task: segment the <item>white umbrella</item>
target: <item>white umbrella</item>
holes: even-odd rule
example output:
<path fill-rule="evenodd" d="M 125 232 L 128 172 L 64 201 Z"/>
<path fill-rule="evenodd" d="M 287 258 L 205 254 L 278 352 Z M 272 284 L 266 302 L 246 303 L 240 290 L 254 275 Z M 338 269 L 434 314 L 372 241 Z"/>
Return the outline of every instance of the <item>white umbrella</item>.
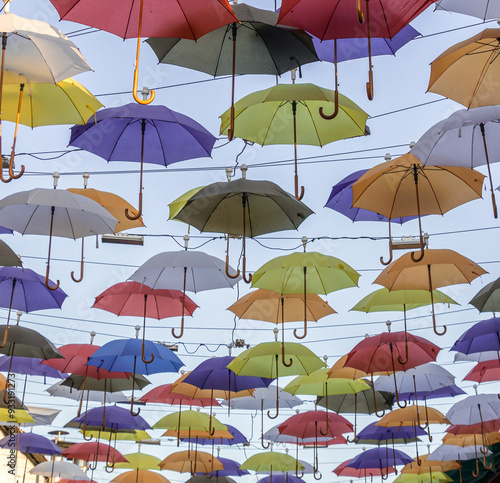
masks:
<path fill-rule="evenodd" d="M 437 123 L 425 132 L 410 151 L 426 166 L 457 166 L 473 168 L 480 166 L 487 165 L 495 217 L 497 219 L 497 213 L 490 166 L 491 163 L 500 161 L 500 157 L 496 156 L 500 148 L 500 106 L 493 105 L 467 109 L 462 109 L 455 112 L 446 119 Z"/>
<path fill-rule="evenodd" d="M 325 437 L 321 436 L 317 438 L 313 437 L 309 438 L 299 438 L 292 436 L 280 433 L 277 425 L 265 432 L 263 438 L 268 441 L 275 443 L 282 443 L 286 444 L 288 443 L 293 444 L 297 444 L 297 441 L 302 444 L 306 444 L 310 443 L 311 445 L 317 442 L 327 442 L 333 439 L 329 436 Z"/>
<path fill-rule="evenodd" d="M 486 448 L 486 451 L 483 446 L 476 445 L 463 447 L 454 445 L 442 445 L 437 448 L 427 457 L 426 461 L 456 461 L 460 462 L 475 459 L 476 465 L 476 469 L 471 474 L 476 477 L 479 475 L 478 456 L 483 456 L 483 466 L 487 469 L 492 469 L 492 462 L 488 466 L 486 463 L 485 457 L 492 454 L 492 452 Z M 461 472 L 461 466 L 460 468 L 460 474 Z"/>
<path fill-rule="evenodd" d="M 442 10 L 459 13 L 476 17 L 481 19 L 484 21 L 492 19 L 498 19 L 500 16 L 500 2 L 495 0 L 439 0 L 436 4 L 436 10 Z"/>
<path fill-rule="evenodd" d="M 223 288 L 231 288 L 241 279 L 241 275 L 232 279 L 226 275 L 226 270 L 224 261 L 203 252 L 187 251 L 187 240 L 186 243 L 186 250 L 159 253 L 144 263 L 128 280 L 134 281 L 144 284 L 153 289 L 183 290 L 183 308 L 180 334 L 176 334 L 173 327 L 171 333 L 176 338 L 181 338 L 184 330 L 184 304 L 186 291 L 195 292 Z"/>
<path fill-rule="evenodd" d="M 500 419 L 500 400 L 496 394 L 481 394 L 470 396 L 456 403 L 450 408 L 446 414 L 446 418 L 450 421 L 452 425 L 472 425 L 488 421 Z"/>
<path fill-rule="evenodd" d="M 487 351 L 483 352 L 480 352 L 468 354 L 464 354 L 460 352 L 457 352 L 454 357 L 454 362 L 482 362 L 497 359 L 498 355 L 497 351 Z"/>
<path fill-rule="evenodd" d="M 36 188 L 32 190 L 14 193 L 0 200 L 0 225 L 7 227 L 22 234 L 28 234 L 49 235 L 49 241 L 48 256 L 45 283 L 48 288 L 55 290 L 59 287 L 59 280 L 53 288 L 49 284 L 50 260 L 52 236 L 77 239 L 82 237 L 106 233 L 113 233 L 118 221 L 105 209 L 101 205 L 87 197 L 72 193 L 66 190 Z M 54 187 L 57 183 L 58 174 L 54 173 Z"/>
<path fill-rule="evenodd" d="M 65 461 L 46 461 L 37 465 L 30 470 L 31 474 L 43 476 L 51 478 L 55 477 L 64 478 L 77 481 L 89 481 L 90 479 L 80 467 L 72 463 Z"/>
<path fill-rule="evenodd" d="M 44 390 L 52 396 L 57 397 L 62 397 L 78 401 L 82 399 L 82 391 L 68 386 L 62 385 L 62 380 Z M 123 392 L 120 391 L 111 393 L 106 391 L 105 398 L 106 396 L 105 403 L 125 402 L 129 402 L 127 397 Z M 83 398 L 88 400 L 102 403 L 104 398 L 104 391 L 84 391 Z"/>

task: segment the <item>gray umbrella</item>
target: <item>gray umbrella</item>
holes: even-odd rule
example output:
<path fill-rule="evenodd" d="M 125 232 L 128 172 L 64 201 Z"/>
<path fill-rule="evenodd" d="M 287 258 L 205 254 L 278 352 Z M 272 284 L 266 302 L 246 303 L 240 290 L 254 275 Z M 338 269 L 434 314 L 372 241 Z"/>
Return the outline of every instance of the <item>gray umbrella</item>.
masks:
<path fill-rule="evenodd" d="M 239 276 L 239 269 L 236 275 L 230 275 L 228 271 L 229 253 L 229 239 L 230 235 L 242 236 L 243 243 L 242 268 L 242 275 L 245 282 L 250 283 L 251 277 L 245 278 L 246 264 L 245 242 L 246 236 L 252 237 L 273 232 L 295 229 L 314 211 L 272 182 L 251 180 L 243 178 L 232 181 L 213 183 L 201 189 L 190 198 L 174 218 L 194 226 L 202 232 L 228 233 L 227 241 L 228 247 L 226 254 L 226 273 L 231 279 Z"/>
<path fill-rule="evenodd" d="M 22 263 L 20 259 L 10 247 L 4 242 L 0 239 L 0 266 L 16 266 L 21 267 Z"/>
<path fill-rule="evenodd" d="M 196 292 L 220 288 L 232 288 L 242 277 L 233 279 L 226 275 L 224 261 L 203 252 L 193 251 L 187 251 L 187 244 L 186 250 L 160 253 L 154 256 L 144 263 L 128 280 L 135 281 L 154 289 L 183 290 L 181 327 L 180 334 L 176 334 L 175 329 L 172 327 L 172 335 L 176 338 L 181 338 L 184 331 L 185 291 Z"/>
<path fill-rule="evenodd" d="M 51 342 L 39 333 L 31 329 L 16 325 L 9 328 L 7 336 L 7 341 L 5 347 L 0 348 L 0 353 L 12 356 L 29 357 L 43 359 L 64 358 L 63 356 Z M 5 325 L 0 325 L 0 339 L 3 338 L 6 327 Z"/>
<path fill-rule="evenodd" d="M 215 76 L 232 74 L 231 126 L 227 136 L 232 139 L 234 132 L 234 82 L 235 74 L 260 74 L 279 75 L 311 62 L 319 61 L 311 37 L 301 29 L 277 27 L 278 14 L 272 11 L 259 9 L 245 4 L 233 4 L 232 8 L 240 23 L 233 23 L 215 30 L 196 40 L 173 38 L 151 38 L 146 41 L 153 49 L 160 62 L 194 69 Z"/>
<path fill-rule="evenodd" d="M 475 307 L 481 312 L 500 312 L 500 277 L 498 279 L 488 284 L 481 289 L 472 299 L 469 303 Z"/>

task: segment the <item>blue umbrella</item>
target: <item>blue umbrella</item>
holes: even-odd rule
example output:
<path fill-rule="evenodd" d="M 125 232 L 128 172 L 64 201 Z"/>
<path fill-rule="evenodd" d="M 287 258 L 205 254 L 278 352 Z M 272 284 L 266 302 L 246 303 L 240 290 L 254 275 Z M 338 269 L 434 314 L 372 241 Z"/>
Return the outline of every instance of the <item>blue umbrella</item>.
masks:
<path fill-rule="evenodd" d="M 390 427 L 376 426 L 376 421 L 368 425 L 361 431 L 357 435 L 356 443 L 361 444 L 373 444 L 392 443 L 396 444 L 420 441 L 419 436 L 426 436 L 427 432 L 418 426 L 404 426 Z"/>
<path fill-rule="evenodd" d="M 357 469 L 370 468 L 379 468 L 383 474 L 384 467 L 386 470 L 386 475 L 390 467 L 394 467 L 397 465 L 405 465 L 413 461 L 413 459 L 403 452 L 394 448 L 390 451 L 384 447 L 377 447 L 364 451 L 353 458 L 349 462 L 346 466 Z"/>
<path fill-rule="evenodd" d="M 42 454 L 51 455 L 60 454 L 63 450 L 49 439 L 43 436 L 33 433 L 18 433 L 13 436 L 13 438 L 9 435 L 0 440 L 0 448 L 6 449 L 15 447 L 19 451 L 23 453 Z"/>
<path fill-rule="evenodd" d="M 450 350 L 468 354 L 489 351 L 500 351 L 500 318 L 492 317 L 492 318 L 478 322 L 469 329 L 464 332 L 456 341 Z"/>
<path fill-rule="evenodd" d="M 94 366 L 110 371 L 125 372 L 129 372 L 133 374 L 142 374 L 146 375 L 158 373 L 171 372 L 177 372 L 184 364 L 168 347 L 148 340 L 141 340 L 137 338 L 130 338 L 111 341 L 105 344 L 96 351 L 88 360 L 87 365 Z M 139 415 L 140 409 L 135 413 L 133 411 L 134 395 L 134 386 L 132 386 L 132 395 L 130 413 Z M 152 354 L 149 362 L 145 362 L 144 353 Z"/>
<path fill-rule="evenodd" d="M 227 458 L 223 458 L 218 456 L 217 459 L 223 464 L 224 470 L 213 471 L 213 478 L 217 479 L 218 477 L 233 476 L 241 476 L 250 474 L 248 470 L 240 469 L 241 464 L 233 460 Z M 196 474 L 207 474 L 205 473 L 199 472 Z"/>
<path fill-rule="evenodd" d="M 302 483 L 305 481 L 304 480 L 295 476 L 286 474 L 276 474 L 278 475 L 268 476 L 257 481 L 259 482 L 256 483 Z"/>
<path fill-rule="evenodd" d="M 210 156 L 216 138 L 201 125 L 187 116 L 160 105 L 145 105 L 131 103 L 120 107 L 100 110 L 83 125 L 76 125 L 71 128 L 70 146 L 75 146 L 95 154 L 109 161 L 119 161 L 140 162 L 140 183 L 138 213 L 134 216 L 125 210 L 126 217 L 133 220 L 138 219 L 142 213 L 142 182 L 144 162 L 166 166 L 176 162 Z"/>

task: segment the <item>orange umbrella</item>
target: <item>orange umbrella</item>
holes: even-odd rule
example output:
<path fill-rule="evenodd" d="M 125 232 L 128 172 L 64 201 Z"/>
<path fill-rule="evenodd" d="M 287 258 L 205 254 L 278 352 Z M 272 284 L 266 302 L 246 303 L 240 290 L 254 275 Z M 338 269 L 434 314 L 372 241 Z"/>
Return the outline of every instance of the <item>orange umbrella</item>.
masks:
<path fill-rule="evenodd" d="M 406 474 L 424 474 L 428 472 L 445 472 L 461 468 L 461 465 L 456 461 L 445 461 L 427 460 L 429 454 L 425 454 L 420 457 L 420 465 L 415 459 L 415 462 L 409 463 L 401 470 L 401 473 Z"/>
<path fill-rule="evenodd" d="M 481 198 L 484 175 L 469 168 L 453 166 L 424 166 L 411 152 L 400 157 L 380 164 L 369 170 L 364 174 L 352 185 L 353 197 L 353 207 L 362 208 L 382 214 L 389 219 L 389 230 L 391 219 L 407 216 L 417 216 L 419 222 L 420 244 L 421 253 L 418 258 L 412 257 L 413 261 L 419 261 L 423 258 L 424 244 L 421 225 L 421 215 L 442 214 L 462 204 L 475 199 Z M 390 244 L 390 258 L 388 262 L 381 261 L 385 266 L 392 261 L 392 245 Z"/>
<path fill-rule="evenodd" d="M 488 273 L 473 261 L 452 250 L 444 249 L 427 249 L 419 261 L 415 262 L 412 253 L 406 253 L 383 270 L 373 283 L 379 284 L 390 290 L 430 290 L 434 332 L 438 335 L 443 335 L 446 331 L 446 325 L 443 332 L 437 332 L 434 310 L 433 290 L 440 287 L 470 282 L 479 276 Z"/>
<path fill-rule="evenodd" d="M 137 469 L 137 470 L 125 472 L 117 476 L 110 481 L 113 483 L 171 483 L 168 479 L 158 473 L 151 471 L 143 469 Z"/>
<path fill-rule="evenodd" d="M 224 470 L 223 464 L 209 453 L 196 451 L 194 452 L 183 451 L 181 452 L 173 453 L 160 462 L 158 466 L 162 469 L 176 471 L 182 473 L 189 472 L 192 476 L 199 472 L 207 473 L 211 477 L 214 471 Z"/>

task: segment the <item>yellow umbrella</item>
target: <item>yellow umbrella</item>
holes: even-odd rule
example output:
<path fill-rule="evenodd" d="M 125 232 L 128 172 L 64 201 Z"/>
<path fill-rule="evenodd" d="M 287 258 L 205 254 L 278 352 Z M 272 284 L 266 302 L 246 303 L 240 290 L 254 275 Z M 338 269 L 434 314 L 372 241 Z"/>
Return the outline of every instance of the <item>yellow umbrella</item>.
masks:
<path fill-rule="evenodd" d="M 4 408 L 0 407 L 0 421 L 12 424 L 31 423 L 35 423 L 35 421 L 32 417 L 27 410 L 20 409 L 16 409 L 13 411 L 7 407 Z"/>
<path fill-rule="evenodd" d="M 214 471 L 224 470 L 223 464 L 209 453 L 196 451 L 194 452 L 182 451 L 167 456 L 164 460 L 159 463 L 159 467 L 164 470 L 169 470 L 176 471 L 181 473 L 188 472 L 193 475 L 199 472 L 207 473 L 211 477 Z"/>
<path fill-rule="evenodd" d="M 472 434 L 463 434 L 455 435 L 451 433 L 447 433 L 442 439 L 442 443 L 448 445 L 463 446 L 476 446 L 481 444 L 484 446 L 489 446 L 500 442 L 500 434 L 497 430 L 480 435 Z"/>
<path fill-rule="evenodd" d="M 189 199 L 193 196 L 205 186 L 201 186 L 192 189 L 183 194 L 170 203 L 169 204 L 169 220 L 175 219 L 175 217 L 185 205 Z M 180 219 L 175 221 L 181 221 Z"/>
<path fill-rule="evenodd" d="M 434 289 L 444 286 L 465 283 L 469 283 L 476 278 L 488 272 L 469 259 L 452 250 L 444 249 L 426 249 L 423 253 L 423 258 L 416 263 L 412 257 L 412 253 L 407 253 L 387 266 L 373 282 L 385 286 L 389 291 L 398 290 L 428 290 L 431 295 L 431 303 L 434 332 L 438 335 L 443 335 L 446 331 L 446 325 L 443 332 L 437 332 L 434 310 L 434 300 L 433 293 Z"/>
<path fill-rule="evenodd" d="M 353 380 L 363 378 L 368 376 L 368 374 L 358 369 L 353 368 L 345 366 L 347 359 L 348 355 L 346 354 L 339 359 L 328 371 L 328 377 L 333 378 L 347 378 Z"/>
<path fill-rule="evenodd" d="M 421 254 L 417 259 L 412 253 L 412 260 L 417 261 L 422 259 L 424 250 L 424 243 L 421 224 L 421 215 L 442 214 L 462 204 L 475 199 L 481 198 L 483 181 L 485 176 L 478 172 L 469 168 L 453 166 L 425 166 L 411 152 L 400 157 L 380 164 L 369 170 L 364 174 L 352 185 L 353 199 L 353 207 L 366 209 L 381 214 L 389 219 L 389 239 L 391 238 L 390 227 L 390 219 L 408 216 L 418 216 Z M 387 266 L 392 260 L 392 247 L 390 243 L 390 258 L 388 262 L 380 261 Z"/>
<path fill-rule="evenodd" d="M 18 179 L 24 172 L 24 166 L 22 166 L 19 174 L 13 175 L 13 165 L 17 135 L 18 125 L 22 124 L 32 127 L 49 125 L 72 124 L 84 124 L 97 110 L 103 106 L 85 87 L 70 77 L 56 84 L 34 83 L 25 82 L 21 77 L 21 82 L 17 84 L 4 84 L 2 92 L 2 120 L 15 122 L 14 138 L 10 158 L 9 174 L 11 179 Z"/>
<path fill-rule="evenodd" d="M 401 471 L 402 474 L 424 474 L 430 471 L 435 472 L 445 472 L 458 469 L 462 466 L 456 461 L 444 461 L 428 460 L 429 454 L 425 454 L 420 457 L 420 466 L 416 460 L 415 461 L 404 466 L 404 467 Z"/>
<path fill-rule="evenodd" d="M 404 473 L 398 476 L 394 481 L 394 483 L 422 483 L 445 482 L 451 482 L 454 480 L 445 473 L 439 470 L 439 472 L 419 473 L 421 474 Z"/>
<path fill-rule="evenodd" d="M 454 45 L 445 51 L 431 63 L 431 72 L 428 89 L 429 91 L 442 95 L 462 104 L 468 108 L 500 104 L 500 92 L 498 88 L 498 79 L 500 75 L 500 67 L 497 58 L 500 47 L 500 28 L 487 29 L 468 39 Z"/>

